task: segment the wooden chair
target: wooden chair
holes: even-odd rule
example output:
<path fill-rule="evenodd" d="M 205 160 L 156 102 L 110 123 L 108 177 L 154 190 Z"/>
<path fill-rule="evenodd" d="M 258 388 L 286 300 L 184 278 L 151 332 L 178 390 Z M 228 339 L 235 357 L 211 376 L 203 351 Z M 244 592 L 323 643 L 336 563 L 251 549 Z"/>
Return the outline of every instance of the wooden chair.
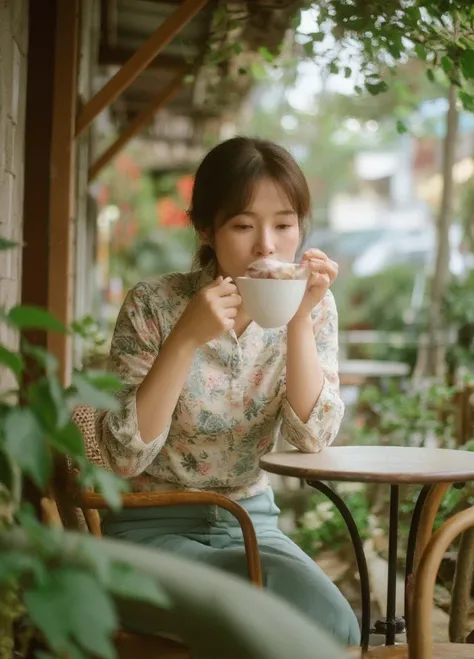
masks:
<path fill-rule="evenodd" d="M 408 645 L 383 646 L 371 648 L 363 655 L 360 649 L 352 649 L 348 655 L 354 659 L 362 658 L 367 659 L 474 659 L 474 645 L 468 644 L 433 643 L 431 633 L 431 617 L 434 595 L 435 581 L 442 560 L 446 551 L 454 540 L 465 531 L 470 528 L 474 527 L 474 506 L 454 515 L 449 519 L 436 531 L 423 549 L 415 573 L 414 578 L 410 609 L 410 631 Z"/>
<path fill-rule="evenodd" d="M 58 468 L 59 478 L 55 484 L 55 500 L 46 498 L 41 502 L 44 521 L 51 525 L 60 525 L 67 528 L 81 529 L 101 538 L 101 530 L 99 510 L 108 510 L 109 506 L 103 496 L 92 491 L 88 492 L 80 491 L 76 484 L 76 474 L 70 464 L 65 468 Z M 263 584 L 260 557 L 256 535 L 250 516 L 245 509 L 236 502 L 220 494 L 209 492 L 177 492 L 173 493 L 131 493 L 122 495 L 123 508 L 142 508 L 162 506 L 201 505 L 216 505 L 229 511 L 238 521 L 242 530 L 246 555 L 249 579 L 256 586 L 261 588 Z M 189 650 L 179 641 L 161 636 L 135 633 L 122 630 L 117 633 L 115 641 L 119 659 L 132 659 L 136 655 L 144 659 L 190 659 Z M 103 459 L 96 439 L 97 421 L 95 410 L 88 406 L 80 406 L 74 411 L 73 419 L 83 435 L 87 460 L 107 469 L 111 468 Z"/>

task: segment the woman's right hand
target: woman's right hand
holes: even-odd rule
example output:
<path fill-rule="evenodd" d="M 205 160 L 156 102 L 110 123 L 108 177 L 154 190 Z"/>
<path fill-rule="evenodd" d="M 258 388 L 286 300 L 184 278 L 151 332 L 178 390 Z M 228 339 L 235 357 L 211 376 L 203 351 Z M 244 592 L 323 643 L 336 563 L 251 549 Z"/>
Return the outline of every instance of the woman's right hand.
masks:
<path fill-rule="evenodd" d="M 225 279 L 220 276 L 213 282 L 201 290 L 191 299 L 176 326 L 176 330 L 186 336 L 198 347 L 220 336 L 227 331 L 233 329 L 238 310 L 242 300 L 235 285 L 229 277 Z"/>

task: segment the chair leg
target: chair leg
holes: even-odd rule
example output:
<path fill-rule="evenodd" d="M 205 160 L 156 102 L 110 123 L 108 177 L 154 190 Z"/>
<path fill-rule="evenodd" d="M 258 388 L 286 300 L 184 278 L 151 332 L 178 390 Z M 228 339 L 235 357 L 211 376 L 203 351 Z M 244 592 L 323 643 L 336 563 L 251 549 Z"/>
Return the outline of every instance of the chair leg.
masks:
<path fill-rule="evenodd" d="M 408 643 L 409 659 L 433 659 L 433 652 L 431 632 L 431 616 L 433 603 L 435 582 L 439 567 L 446 551 L 453 541 L 457 537 L 467 529 L 474 526 L 474 507 L 451 516 L 434 534 L 427 545 L 419 561 L 419 565 L 415 574 L 412 607 L 412 623 Z"/>
<path fill-rule="evenodd" d="M 412 574 L 407 576 L 406 585 L 406 616 L 409 621 L 411 627 L 411 614 L 413 603 L 414 580 L 419 562 L 432 536 L 435 519 L 442 501 L 451 484 L 447 483 L 443 483 L 434 486 L 430 489 L 423 506 L 421 514 L 417 533 L 415 551 Z"/>

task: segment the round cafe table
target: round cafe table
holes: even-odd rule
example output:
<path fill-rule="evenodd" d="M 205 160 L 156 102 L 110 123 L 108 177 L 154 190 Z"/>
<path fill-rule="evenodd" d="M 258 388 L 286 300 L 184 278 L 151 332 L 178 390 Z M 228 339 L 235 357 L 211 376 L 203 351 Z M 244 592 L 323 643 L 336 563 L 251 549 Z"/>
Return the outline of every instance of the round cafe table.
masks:
<path fill-rule="evenodd" d="M 399 502 L 399 486 L 409 484 L 422 486 L 412 516 L 407 547 L 405 574 L 405 594 L 410 583 L 416 555 L 428 542 L 435 516 L 444 494 L 451 485 L 461 485 L 474 479 L 474 453 L 458 450 L 392 446 L 336 446 L 325 448 L 320 453 L 308 454 L 293 450 L 268 454 L 261 459 L 260 465 L 263 470 L 280 475 L 291 476 L 304 480 L 312 487 L 326 495 L 339 510 L 347 526 L 355 551 L 360 580 L 362 610 L 361 645 L 364 650 L 368 647 L 371 628 L 370 613 L 370 588 L 367 564 L 361 539 L 353 517 L 343 500 L 331 486 L 330 482 L 380 483 L 390 485 L 388 573 L 386 618 L 374 624 L 374 632 L 385 633 L 385 645 L 394 645 L 396 633 L 410 632 L 406 598 L 404 617 L 396 617 L 396 590 Z M 421 514 L 424 506 L 424 524 L 420 526 Z"/>

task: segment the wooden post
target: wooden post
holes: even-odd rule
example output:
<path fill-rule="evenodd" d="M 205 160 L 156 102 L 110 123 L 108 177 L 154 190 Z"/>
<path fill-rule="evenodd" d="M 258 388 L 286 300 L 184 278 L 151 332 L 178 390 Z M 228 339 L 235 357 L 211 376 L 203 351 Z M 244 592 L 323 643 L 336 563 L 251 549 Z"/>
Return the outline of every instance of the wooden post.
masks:
<path fill-rule="evenodd" d="M 179 90 L 182 86 L 185 74 L 181 73 L 174 78 L 129 124 L 123 132 L 112 144 L 91 166 L 89 172 L 89 181 L 93 180 L 98 174 L 127 143 L 146 125 L 152 120 L 157 111 L 167 103 Z"/>
<path fill-rule="evenodd" d="M 112 103 L 121 93 L 127 89 L 138 76 L 163 49 L 201 9 L 207 2 L 207 0 L 185 0 L 155 31 L 150 37 L 127 62 L 84 107 L 78 117 L 76 127 L 76 135 L 80 135 L 108 105 Z"/>
<path fill-rule="evenodd" d="M 67 325 L 72 319 L 72 279 L 73 257 L 75 160 L 74 137 L 76 111 L 79 10 L 80 0 L 58 0 L 55 48 L 55 68 L 53 100 L 53 119 L 51 149 L 49 267 L 48 310 Z M 59 361 L 59 376 L 62 384 L 68 384 L 71 367 L 71 348 L 69 335 L 51 332 L 48 336 L 48 348 Z"/>

